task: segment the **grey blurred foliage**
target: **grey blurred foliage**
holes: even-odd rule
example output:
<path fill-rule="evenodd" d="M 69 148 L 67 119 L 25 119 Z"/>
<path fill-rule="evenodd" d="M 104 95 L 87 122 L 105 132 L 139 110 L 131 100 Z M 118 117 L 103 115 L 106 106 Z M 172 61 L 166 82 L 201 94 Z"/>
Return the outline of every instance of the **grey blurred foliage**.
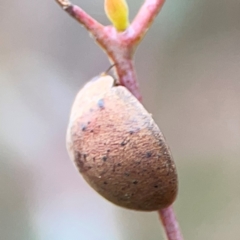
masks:
<path fill-rule="evenodd" d="M 156 240 L 163 239 L 160 225 L 156 213 L 139 213 L 118 208 L 100 197 L 83 181 L 69 160 L 65 148 L 65 133 L 71 104 L 80 87 L 88 80 L 104 70 L 109 66 L 108 60 L 102 51 L 89 37 L 85 30 L 58 7 L 55 1 L 22 1 L 13 0 L 0 2 L 0 195 L 0 239 L 7 240 L 77 240 L 81 239 L 94 240 Z M 189 1 L 167 0 L 163 9 L 137 51 L 136 58 L 136 66 L 145 105 L 159 124 L 170 146 L 178 168 L 180 186 L 178 199 L 175 204 L 176 213 L 186 239 L 198 240 L 207 239 L 216 240 L 237 239 L 240 234 L 239 224 L 240 218 L 240 173 L 240 43 L 240 0 L 197 0 Z M 108 24 L 103 9 L 103 1 L 85 1 L 78 0 L 74 2 L 104 24 Z M 142 2 L 128 0 L 132 19 Z"/>

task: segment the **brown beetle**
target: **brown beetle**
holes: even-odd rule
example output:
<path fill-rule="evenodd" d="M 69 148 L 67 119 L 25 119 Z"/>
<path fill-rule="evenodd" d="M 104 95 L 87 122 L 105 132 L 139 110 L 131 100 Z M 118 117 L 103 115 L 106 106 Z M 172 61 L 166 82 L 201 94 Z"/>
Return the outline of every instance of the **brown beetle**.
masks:
<path fill-rule="evenodd" d="M 169 149 L 166 144 L 163 135 L 151 116 L 137 99 L 123 86 L 116 86 L 112 77 L 108 75 L 100 75 L 89 82 L 80 90 L 73 104 L 67 134 L 67 147 L 70 157 L 76 165 L 79 171 L 87 182 L 101 195 L 113 203 L 126 208 L 145 211 L 159 210 L 172 204 L 176 197 L 178 188 L 178 184 L 176 168 Z"/>

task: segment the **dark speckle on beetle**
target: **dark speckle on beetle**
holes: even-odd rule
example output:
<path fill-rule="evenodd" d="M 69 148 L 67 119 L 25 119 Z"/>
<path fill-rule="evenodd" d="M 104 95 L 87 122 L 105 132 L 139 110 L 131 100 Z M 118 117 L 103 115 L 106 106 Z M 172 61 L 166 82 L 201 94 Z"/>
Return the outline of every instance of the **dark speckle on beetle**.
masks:
<path fill-rule="evenodd" d="M 82 124 L 81 127 L 82 131 L 85 131 L 87 128 L 85 124 Z"/>
<path fill-rule="evenodd" d="M 102 109 L 106 108 L 105 107 L 104 99 L 102 99 L 98 100 L 98 104 L 97 102 L 99 108 Z"/>
<path fill-rule="evenodd" d="M 164 145 L 164 142 L 161 138 L 159 141 L 159 145 L 160 147 Z"/>
<path fill-rule="evenodd" d="M 125 146 L 130 140 L 129 138 L 128 140 L 126 139 L 122 141 L 120 145 L 123 146 Z"/>
<path fill-rule="evenodd" d="M 147 158 L 150 158 L 152 156 L 152 152 L 147 152 L 146 154 Z"/>

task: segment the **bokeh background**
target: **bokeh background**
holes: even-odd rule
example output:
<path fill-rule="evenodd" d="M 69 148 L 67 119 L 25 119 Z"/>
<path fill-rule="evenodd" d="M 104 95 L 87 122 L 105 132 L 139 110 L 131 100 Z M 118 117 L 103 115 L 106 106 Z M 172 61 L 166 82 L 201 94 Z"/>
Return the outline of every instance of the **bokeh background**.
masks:
<path fill-rule="evenodd" d="M 162 230 L 156 213 L 143 213 L 125 210 L 111 204 L 94 192 L 79 175 L 69 160 L 65 147 L 65 134 L 71 105 L 77 92 L 86 81 L 109 67 L 108 59 L 80 25 L 61 10 L 54 0 L 37 1 L 27 0 L 0 1 L 0 240 L 163 240 Z M 198 240 L 207 239 L 216 240 L 239 239 L 240 231 L 240 52 L 240 0 L 234 0 L 167 0 L 161 12 L 137 51 L 136 58 L 136 66 L 145 106 L 153 115 L 167 139 L 170 146 L 178 168 L 180 186 L 178 198 L 174 205 L 185 239 Z M 105 25 L 109 23 L 103 11 L 103 0 L 88 1 L 77 0 L 73 1 Z M 132 19 L 143 1 L 128 0 Z"/>

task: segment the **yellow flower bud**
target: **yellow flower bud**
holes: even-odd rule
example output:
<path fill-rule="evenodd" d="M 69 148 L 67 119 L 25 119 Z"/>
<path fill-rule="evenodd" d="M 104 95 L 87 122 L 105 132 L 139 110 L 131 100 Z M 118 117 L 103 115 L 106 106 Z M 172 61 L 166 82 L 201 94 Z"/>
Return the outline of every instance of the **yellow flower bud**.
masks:
<path fill-rule="evenodd" d="M 105 11 L 107 16 L 114 26 L 118 31 L 123 31 L 127 28 L 129 24 L 128 15 L 128 6 L 125 0 L 105 0 Z"/>

